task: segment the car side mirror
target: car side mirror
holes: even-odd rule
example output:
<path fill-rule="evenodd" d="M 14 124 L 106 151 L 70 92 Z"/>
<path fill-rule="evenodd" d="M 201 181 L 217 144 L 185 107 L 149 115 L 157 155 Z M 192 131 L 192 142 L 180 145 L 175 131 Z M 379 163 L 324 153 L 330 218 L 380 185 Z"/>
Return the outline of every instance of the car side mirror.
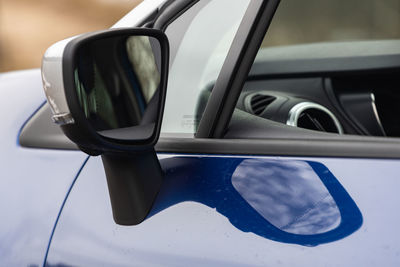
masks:
<path fill-rule="evenodd" d="M 81 35 L 55 44 L 46 51 L 42 64 L 42 76 L 45 93 L 53 114 L 52 120 L 60 125 L 66 136 L 78 145 L 80 149 L 90 155 L 101 155 L 107 179 L 114 219 L 116 223 L 124 225 L 134 225 L 144 220 L 150 210 L 161 185 L 163 174 L 154 147 L 159 137 L 166 93 L 169 52 L 168 40 L 164 33 L 158 30 L 139 28 L 115 29 Z"/>

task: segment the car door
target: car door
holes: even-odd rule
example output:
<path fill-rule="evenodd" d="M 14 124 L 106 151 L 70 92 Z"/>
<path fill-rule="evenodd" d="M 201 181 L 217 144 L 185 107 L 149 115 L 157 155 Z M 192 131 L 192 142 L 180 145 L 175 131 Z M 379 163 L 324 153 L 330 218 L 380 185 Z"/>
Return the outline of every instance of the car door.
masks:
<path fill-rule="evenodd" d="M 400 165 L 398 160 L 364 158 L 398 157 L 397 141 L 356 138 L 342 140 L 328 136 L 312 137 L 245 139 L 223 139 L 238 98 L 260 43 L 277 5 L 276 1 L 248 1 L 246 12 L 240 13 L 242 3 L 223 2 L 223 9 L 218 9 L 218 1 L 177 3 L 168 6 L 152 24 L 165 30 L 172 45 L 172 61 L 163 130 L 157 149 L 165 176 L 162 188 L 148 218 L 137 226 L 118 226 L 113 221 L 102 164 L 99 158 L 90 158 L 79 175 L 65 203 L 53 235 L 46 261 L 47 266 L 58 265 L 85 266 L 110 265 L 130 266 L 135 265 L 230 265 L 373 265 L 379 261 L 391 266 L 399 262 L 398 246 L 394 237 L 400 218 L 393 213 L 397 206 L 396 189 L 399 183 L 396 172 Z M 223 31 L 223 21 L 217 21 L 206 11 L 220 13 L 229 11 L 240 22 L 230 35 L 209 47 L 200 40 L 208 36 L 199 34 L 203 15 L 209 23 L 207 28 L 219 26 Z M 192 54 L 196 43 L 210 53 L 201 55 L 213 55 L 213 62 Z M 184 104 L 185 89 L 195 91 Z M 210 34 L 209 41 L 219 36 Z M 181 22 L 177 26 L 173 21 Z"/>

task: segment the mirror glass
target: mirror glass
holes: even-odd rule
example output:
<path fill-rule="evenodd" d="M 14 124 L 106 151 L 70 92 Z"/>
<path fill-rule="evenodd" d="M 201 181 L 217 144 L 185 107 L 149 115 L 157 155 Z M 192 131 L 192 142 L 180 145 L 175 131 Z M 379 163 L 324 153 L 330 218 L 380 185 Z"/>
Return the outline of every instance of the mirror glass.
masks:
<path fill-rule="evenodd" d="M 158 40 L 154 37 L 144 36 L 119 35 L 98 39 L 93 39 L 86 42 L 78 48 L 75 68 L 74 72 L 75 86 L 80 105 L 88 121 L 99 134 L 106 137 L 125 140 L 144 140 L 150 138 L 154 133 L 160 105 L 159 97 L 160 93 L 159 87 L 160 83 L 161 48 Z"/>

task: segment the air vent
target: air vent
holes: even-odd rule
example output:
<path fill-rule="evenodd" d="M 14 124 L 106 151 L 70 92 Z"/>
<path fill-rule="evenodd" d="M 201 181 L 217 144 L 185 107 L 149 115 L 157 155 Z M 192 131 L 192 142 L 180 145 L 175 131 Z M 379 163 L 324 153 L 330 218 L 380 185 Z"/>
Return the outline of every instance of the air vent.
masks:
<path fill-rule="evenodd" d="M 295 126 L 306 129 L 319 131 L 332 133 L 336 133 L 343 134 L 342 128 L 339 122 L 335 116 L 329 110 L 322 106 L 318 104 L 309 102 L 303 102 L 296 105 L 290 110 L 289 115 L 287 122 L 288 125 Z"/>
<path fill-rule="evenodd" d="M 272 96 L 259 94 L 254 94 L 256 95 L 253 95 L 250 101 L 251 110 L 253 111 L 253 114 L 258 115 L 259 115 L 265 110 L 267 106 L 273 102 L 276 98 Z"/>

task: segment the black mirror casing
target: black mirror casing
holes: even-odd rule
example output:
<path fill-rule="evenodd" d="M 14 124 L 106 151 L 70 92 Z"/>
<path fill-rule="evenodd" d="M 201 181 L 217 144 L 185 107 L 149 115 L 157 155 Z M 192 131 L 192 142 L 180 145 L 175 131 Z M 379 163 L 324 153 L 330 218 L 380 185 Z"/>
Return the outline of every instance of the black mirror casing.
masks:
<path fill-rule="evenodd" d="M 63 79 L 65 94 L 69 109 L 75 123 L 61 125 L 63 132 L 85 152 L 91 155 L 98 155 L 106 153 L 119 153 L 123 152 L 130 153 L 135 153 L 148 150 L 153 148 L 158 140 L 161 127 L 161 122 L 163 113 L 166 94 L 167 80 L 168 75 L 169 47 L 168 40 L 165 34 L 158 30 L 143 28 L 128 28 L 126 29 L 113 29 L 97 32 L 82 35 L 70 41 L 66 46 L 64 50 L 62 63 L 63 73 Z M 74 80 L 74 72 L 77 66 L 77 57 L 79 49 L 84 45 L 91 42 L 105 38 L 114 37 L 120 37 L 123 36 L 148 36 L 159 40 L 161 53 L 160 68 L 159 101 L 158 112 L 154 131 L 150 138 L 143 140 L 123 140 L 110 138 L 99 135 L 93 127 L 88 122 L 80 105 Z"/>
<path fill-rule="evenodd" d="M 90 155 L 101 155 L 107 179 L 114 220 L 117 224 L 126 225 L 134 225 L 143 221 L 149 212 L 161 186 L 163 175 L 154 147 L 159 137 L 166 94 L 169 60 L 169 47 L 168 40 L 164 33 L 158 30 L 142 28 L 127 28 L 125 29 L 114 29 L 85 34 L 73 39 L 66 44 L 62 57 L 62 73 L 65 97 L 73 122 L 60 125 L 66 136 L 79 146 L 81 150 Z M 129 138 L 129 135 L 149 127 L 136 124 L 134 128 L 121 128 L 104 131 L 97 130 L 90 121 L 82 103 L 82 98 L 77 97 L 81 84 L 78 62 L 85 54 L 79 58 L 80 50 L 84 47 L 108 38 L 117 40 L 122 39 L 127 40 L 132 37 L 148 37 L 158 41 L 159 53 L 156 67 L 159 71 L 159 81 L 158 88 L 151 99 L 152 103 L 156 103 L 157 107 L 154 123 L 153 132 L 146 138 Z M 104 67 L 100 64 L 93 64 L 93 69 Z M 108 132 L 117 133 L 109 138 Z M 98 45 L 98 49 L 103 49 L 102 45 Z M 126 46 L 125 51 L 130 47 Z"/>

